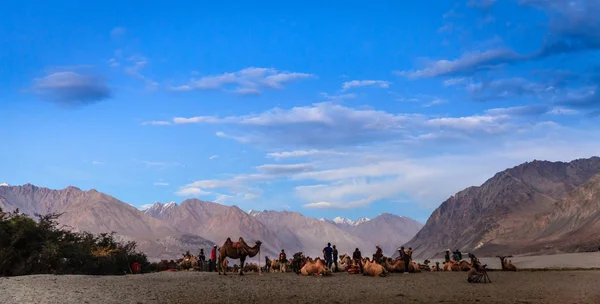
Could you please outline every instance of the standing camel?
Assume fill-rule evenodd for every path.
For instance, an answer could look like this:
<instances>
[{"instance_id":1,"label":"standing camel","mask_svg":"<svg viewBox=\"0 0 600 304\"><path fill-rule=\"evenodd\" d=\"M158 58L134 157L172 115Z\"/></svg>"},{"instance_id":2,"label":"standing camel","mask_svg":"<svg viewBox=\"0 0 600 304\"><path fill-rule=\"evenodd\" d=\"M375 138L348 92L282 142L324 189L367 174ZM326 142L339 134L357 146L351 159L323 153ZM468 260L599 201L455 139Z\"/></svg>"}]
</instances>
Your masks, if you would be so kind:
<instances>
[{"instance_id":1,"label":"standing camel","mask_svg":"<svg viewBox=\"0 0 600 304\"><path fill-rule=\"evenodd\" d=\"M240 237L238 242L233 243L229 237L219 250L219 254L217 267L220 276L222 270L224 270L222 275L227 275L223 264L226 258L236 259L240 259L240 269L239 274L243 276L244 264L246 257L253 257L257 255L260 251L261 241L256 241L256 244L253 248L246 244L242 237Z\"/></svg>"}]
</instances>

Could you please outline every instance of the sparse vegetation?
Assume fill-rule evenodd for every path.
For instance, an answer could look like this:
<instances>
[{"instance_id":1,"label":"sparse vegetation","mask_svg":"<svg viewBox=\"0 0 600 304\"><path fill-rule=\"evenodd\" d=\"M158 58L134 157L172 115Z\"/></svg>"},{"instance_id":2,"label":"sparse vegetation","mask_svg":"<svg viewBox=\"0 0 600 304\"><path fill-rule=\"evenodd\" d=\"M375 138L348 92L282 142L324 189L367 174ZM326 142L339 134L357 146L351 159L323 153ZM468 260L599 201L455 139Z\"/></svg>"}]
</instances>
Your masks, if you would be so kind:
<instances>
[{"instance_id":1,"label":"sparse vegetation","mask_svg":"<svg viewBox=\"0 0 600 304\"><path fill-rule=\"evenodd\" d=\"M152 270L145 254L137 251L135 242L118 242L114 236L114 232L96 235L86 232L73 232L59 225L57 220L61 214L36 215L37 221L27 215L16 210L10 213L5 212L0 208L0 276L12 276L34 274L76 274L109 275L131 273L130 265L136 261L141 264L143 273Z\"/></svg>"}]
</instances>

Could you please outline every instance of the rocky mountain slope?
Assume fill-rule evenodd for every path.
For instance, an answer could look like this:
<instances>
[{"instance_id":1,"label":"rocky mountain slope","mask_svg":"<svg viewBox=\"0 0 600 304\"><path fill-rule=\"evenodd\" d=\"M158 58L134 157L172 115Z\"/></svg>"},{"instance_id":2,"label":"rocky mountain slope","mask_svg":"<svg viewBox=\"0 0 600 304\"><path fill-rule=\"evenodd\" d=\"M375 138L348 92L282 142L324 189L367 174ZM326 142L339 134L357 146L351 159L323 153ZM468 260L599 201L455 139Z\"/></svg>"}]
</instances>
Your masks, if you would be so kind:
<instances>
[{"instance_id":1,"label":"rocky mountain slope","mask_svg":"<svg viewBox=\"0 0 600 304\"><path fill-rule=\"evenodd\" d=\"M594 157L589 159L579 159L568 163L562 162L535 161L525 163L497 174L479 187L471 187L457 193L441 204L432 214L423 228L404 246L412 246L417 257L428 257L441 256L446 248L459 249L465 252L474 252L481 255L512 254L529 252L535 249L530 244L540 245L540 231L545 230L548 235L569 233L573 227L563 226L552 231L547 227L551 218L557 220L559 216L550 217L550 214L556 214L559 205L566 209L575 210L582 204L581 197L558 203L574 194L569 194L590 179L600 171L600 158ZM567 246L560 245L558 250L569 250ZM558 223L548 226L557 227ZM594 214L589 215L594 218Z\"/></svg>"},{"instance_id":2,"label":"rocky mountain slope","mask_svg":"<svg viewBox=\"0 0 600 304\"><path fill-rule=\"evenodd\" d=\"M28 184L21 186L0 186L0 206L3 210L10 211L17 209L31 216L36 214L63 213L59 220L61 224L71 227L74 231L88 231L94 233L115 232L119 239L126 240L134 240L138 243L138 247L150 257L155 258L172 258L177 257L186 250L197 251L200 246L208 247L212 246L212 242L196 235L192 235L175 229L165 222L148 216L134 207L95 190L83 191L75 187L70 187L60 190L53 190Z\"/></svg>"},{"instance_id":3,"label":"rocky mountain slope","mask_svg":"<svg viewBox=\"0 0 600 304\"><path fill-rule=\"evenodd\" d=\"M567 194L564 198L557 202L552 212L542 217L541 224L543 228L541 232L537 235L538 239L532 249L535 250L545 250L551 252L562 249L568 251L581 251L596 250L600 245L600 173L595 175L583 184Z\"/></svg>"},{"instance_id":4,"label":"rocky mountain slope","mask_svg":"<svg viewBox=\"0 0 600 304\"><path fill-rule=\"evenodd\" d=\"M357 247L363 248L374 247L370 242L359 238L346 232L329 222L307 217L297 212L290 212L284 211L280 212L274 211L263 211L261 212L255 212L253 216L272 230L277 232L283 239L291 239L298 244L305 254L312 256L322 256L322 250L328 242L334 243L340 252L351 252Z\"/></svg>"},{"instance_id":5,"label":"rocky mountain slope","mask_svg":"<svg viewBox=\"0 0 600 304\"><path fill-rule=\"evenodd\" d=\"M423 225L416 221L407 217L399 216L387 213L383 213L380 215L367 221L357 221L356 224L344 227L343 230L350 234L379 245L382 249L385 255L391 256L400 246L408 241L417 234Z\"/></svg>"},{"instance_id":6,"label":"rocky mountain slope","mask_svg":"<svg viewBox=\"0 0 600 304\"><path fill-rule=\"evenodd\" d=\"M215 203L203 201L195 199L189 199L184 201L179 205L174 203L164 204L156 203L145 211L146 214L155 218L163 220L179 230L191 234L200 235L205 236L220 245L229 237L236 240L240 235L249 243L255 240L260 240L263 242L262 249L266 254L273 256L283 248L290 250L299 250L299 243L293 234L283 235L279 235L252 216L235 206L226 206Z\"/></svg>"}]
</instances>

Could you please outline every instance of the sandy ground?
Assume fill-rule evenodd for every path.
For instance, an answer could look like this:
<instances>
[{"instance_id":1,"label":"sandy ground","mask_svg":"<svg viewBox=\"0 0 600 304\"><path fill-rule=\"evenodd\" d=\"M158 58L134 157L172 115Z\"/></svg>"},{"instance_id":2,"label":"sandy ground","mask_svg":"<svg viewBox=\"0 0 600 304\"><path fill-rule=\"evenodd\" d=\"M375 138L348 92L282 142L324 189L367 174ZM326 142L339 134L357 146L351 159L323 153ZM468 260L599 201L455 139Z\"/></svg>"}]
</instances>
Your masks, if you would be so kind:
<instances>
[{"instance_id":1,"label":"sandy ground","mask_svg":"<svg viewBox=\"0 0 600 304\"><path fill-rule=\"evenodd\" d=\"M341 303L562 303L600 303L600 271L499 272L489 272L492 284L470 284L466 282L466 273L446 273L395 274L382 278L366 277L341 273L328 277L303 277L290 273L261 275L254 273L241 277L237 275L219 276L215 273L188 272L184 271L122 276L64 276L42 275L6 278L0 278L0 303L136 303L314 303L318 302Z\"/></svg>"},{"instance_id":2,"label":"sandy ground","mask_svg":"<svg viewBox=\"0 0 600 304\"><path fill-rule=\"evenodd\" d=\"M589 253L580 253L560 254L540 256L516 256L507 259L512 260L512 263L520 269L530 269L528 268L540 269L583 268L595 268L600 269L600 252L593 252ZM493 257L480 257L481 262L488 265L488 268L501 269L500 259ZM432 259L433 264L437 261L442 263L444 259ZM462 258L469 260L465 253ZM415 260L415 262L424 262L421 260Z\"/></svg>"}]
</instances>

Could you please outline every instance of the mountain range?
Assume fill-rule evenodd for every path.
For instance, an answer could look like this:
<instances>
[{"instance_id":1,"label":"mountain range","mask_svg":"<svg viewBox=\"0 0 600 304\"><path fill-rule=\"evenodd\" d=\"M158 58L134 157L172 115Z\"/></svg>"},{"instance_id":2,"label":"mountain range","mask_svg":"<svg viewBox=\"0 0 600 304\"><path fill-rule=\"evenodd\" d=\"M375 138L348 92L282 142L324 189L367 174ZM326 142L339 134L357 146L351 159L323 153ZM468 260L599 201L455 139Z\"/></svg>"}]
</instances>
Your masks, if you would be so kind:
<instances>
[{"instance_id":1,"label":"mountain range","mask_svg":"<svg viewBox=\"0 0 600 304\"><path fill-rule=\"evenodd\" d=\"M29 215L55 213L62 213L59 222L77 231L86 231L97 233L114 231L120 240L136 240L140 250L146 253L152 260L177 258L185 251L197 252L201 248L210 249L214 243L221 244L228 237L235 239L242 235L248 243L260 239L263 243L261 252L265 255L276 256L283 248L290 254L301 250L306 254L320 257L322 248L329 242L336 244L340 252L351 252L357 247L366 252L374 251L378 242L384 250L394 251L396 247L408 240L418 232L422 225L411 219L386 213L372 219L354 222L348 220L335 222L328 220L307 217L297 212L259 211L245 212L236 206L229 206L193 199L188 199L179 204L172 202L166 204L155 203L146 210L140 210L113 197L94 190L85 191L71 186L59 191L27 184L22 186L10 186L4 183L0 188L0 208L6 211L19 210Z\"/></svg>"},{"instance_id":2,"label":"mountain range","mask_svg":"<svg viewBox=\"0 0 600 304\"><path fill-rule=\"evenodd\" d=\"M471 252L483 256L490 256L512 254L546 254L597 250L600 243L600 195L600 157L593 157L588 159L579 159L569 162L534 161L525 163L498 173L478 187L470 187L455 194L442 203L432 214L421 230L405 245L413 248L415 257L428 258L442 256L445 249L459 249L463 252Z\"/></svg>"},{"instance_id":3,"label":"mountain range","mask_svg":"<svg viewBox=\"0 0 600 304\"><path fill-rule=\"evenodd\" d=\"M350 253L357 247L367 256L374 252L375 245L380 245L386 255L394 254L398 246L412 247L414 258L441 257L447 248L488 256L515 254L547 254L598 250L600 242L600 157L593 157L569 162L531 161L499 172L479 186L469 187L451 196L434 210L424 226L410 218L384 213L371 219L365 217L355 221L338 217L332 220L306 217L299 212L242 210L236 206L229 206L193 199L177 203L156 203L144 211L95 190L84 191L72 186L59 190L38 187L28 184L21 186L0 185L0 208L10 211L16 209L29 214L64 213L58 221L77 230L84 230L94 233L115 231L120 239L137 241L140 249L153 259L170 259L178 257L187 250L195 252L201 247L209 249L214 243L220 244L228 237L235 239L242 235L248 242L262 240L264 255L276 256L282 248L290 254L301 250L311 256L320 256L322 248L329 242L336 244L340 253Z\"/></svg>"}]
</instances>

